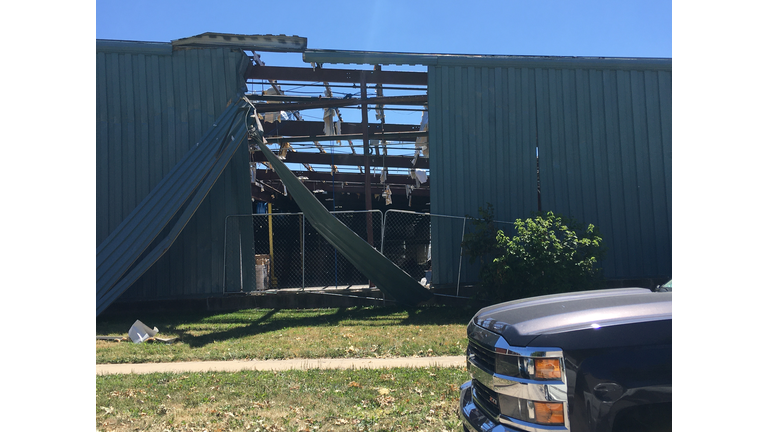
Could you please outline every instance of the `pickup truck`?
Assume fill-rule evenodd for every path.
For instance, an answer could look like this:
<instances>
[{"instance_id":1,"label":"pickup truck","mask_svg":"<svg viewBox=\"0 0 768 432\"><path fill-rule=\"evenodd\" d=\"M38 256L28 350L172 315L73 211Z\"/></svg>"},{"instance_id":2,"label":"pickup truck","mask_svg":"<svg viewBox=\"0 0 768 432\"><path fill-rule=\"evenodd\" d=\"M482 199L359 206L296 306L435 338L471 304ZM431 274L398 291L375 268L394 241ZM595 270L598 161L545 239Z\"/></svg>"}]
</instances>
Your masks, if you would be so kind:
<instances>
[{"instance_id":1,"label":"pickup truck","mask_svg":"<svg viewBox=\"0 0 768 432\"><path fill-rule=\"evenodd\" d=\"M461 386L458 412L465 430L471 432L552 431L591 432L672 430L672 302L671 283L653 290L641 288L610 289L551 295L512 301L480 309L468 325L467 367L472 379Z\"/></svg>"}]
</instances>

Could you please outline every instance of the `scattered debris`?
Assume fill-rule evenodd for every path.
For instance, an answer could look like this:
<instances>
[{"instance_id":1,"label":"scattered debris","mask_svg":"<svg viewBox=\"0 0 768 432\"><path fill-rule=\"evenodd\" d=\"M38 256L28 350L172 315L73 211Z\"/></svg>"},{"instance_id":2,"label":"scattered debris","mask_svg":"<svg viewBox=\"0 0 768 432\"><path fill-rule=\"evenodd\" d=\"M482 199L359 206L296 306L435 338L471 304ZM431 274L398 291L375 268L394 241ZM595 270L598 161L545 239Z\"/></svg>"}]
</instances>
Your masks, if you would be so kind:
<instances>
[{"instance_id":1,"label":"scattered debris","mask_svg":"<svg viewBox=\"0 0 768 432\"><path fill-rule=\"evenodd\" d=\"M96 340L101 340L117 342L127 341L130 340L126 337L112 336L96 336Z\"/></svg>"},{"instance_id":2,"label":"scattered debris","mask_svg":"<svg viewBox=\"0 0 768 432\"><path fill-rule=\"evenodd\" d=\"M153 342L161 342L169 344L178 341L178 337L163 338L154 336L160 331L155 327L151 329L139 320L137 320L131 327L129 330L129 337L113 336L96 336L96 340L100 340L118 342L133 341L134 343Z\"/></svg>"},{"instance_id":3,"label":"scattered debris","mask_svg":"<svg viewBox=\"0 0 768 432\"><path fill-rule=\"evenodd\" d=\"M139 320L136 321L129 330L129 336L134 343L141 343L151 337L154 337L159 331L156 327L150 328L143 323Z\"/></svg>"},{"instance_id":4,"label":"scattered debris","mask_svg":"<svg viewBox=\"0 0 768 432\"><path fill-rule=\"evenodd\" d=\"M165 338L154 337L150 337L144 342L161 342L169 344L175 342L179 339L177 337Z\"/></svg>"}]
</instances>

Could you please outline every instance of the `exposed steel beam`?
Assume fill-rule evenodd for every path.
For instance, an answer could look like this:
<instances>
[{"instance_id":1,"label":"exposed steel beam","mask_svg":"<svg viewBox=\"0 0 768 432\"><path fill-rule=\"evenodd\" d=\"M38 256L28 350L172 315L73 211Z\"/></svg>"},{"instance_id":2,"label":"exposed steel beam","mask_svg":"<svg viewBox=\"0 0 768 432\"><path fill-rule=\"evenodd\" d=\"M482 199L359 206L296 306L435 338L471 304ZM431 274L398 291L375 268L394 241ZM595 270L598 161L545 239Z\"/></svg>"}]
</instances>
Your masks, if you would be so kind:
<instances>
[{"instance_id":1,"label":"exposed steel beam","mask_svg":"<svg viewBox=\"0 0 768 432\"><path fill-rule=\"evenodd\" d=\"M427 72L381 71L370 71L343 69L319 69L288 67L262 66L251 66L246 72L245 79L258 79L292 81L329 82L342 83L360 83L363 74L368 84L417 85L424 86L428 85Z\"/></svg>"},{"instance_id":2,"label":"exposed steel beam","mask_svg":"<svg viewBox=\"0 0 768 432\"><path fill-rule=\"evenodd\" d=\"M363 127L363 133L359 134L325 135L296 136L280 137L265 137L266 144L274 144L288 142L328 141L351 140L355 140L366 139L366 131ZM428 137L428 131L402 132L394 132L370 133L370 128L367 137L371 139L393 141L415 141L418 137Z\"/></svg>"},{"instance_id":3,"label":"exposed steel beam","mask_svg":"<svg viewBox=\"0 0 768 432\"><path fill-rule=\"evenodd\" d=\"M346 182L364 183L365 179L365 174L339 172L332 174L329 172L307 171L292 171L298 177L306 177L306 181ZM386 183L390 185L415 185L415 180L408 175L398 174L388 174ZM279 176L274 171L268 170L257 170L256 178L260 180L279 180ZM370 178L374 185L379 182L379 175L370 174ZM429 181L421 184L428 187Z\"/></svg>"},{"instance_id":4,"label":"exposed steel beam","mask_svg":"<svg viewBox=\"0 0 768 432\"><path fill-rule=\"evenodd\" d=\"M366 215L367 223L367 239L369 244L373 245L372 219L370 211L372 209L370 171L371 166L370 162L369 131L368 116L367 75L361 72L360 77L361 84L362 116L363 131L362 135L364 160L364 187L365 209L369 211Z\"/></svg>"},{"instance_id":5,"label":"exposed steel beam","mask_svg":"<svg viewBox=\"0 0 768 432\"><path fill-rule=\"evenodd\" d=\"M319 153L295 152L288 152L283 161L285 163L312 164L346 166L360 166L364 165L364 156L362 155ZM385 158L382 157L370 156L370 164L375 167L404 168L408 168L429 169L429 158L418 158L414 166L412 162L414 157L408 156L389 156ZM266 158L259 150L251 154L251 162L267 162Z\"/></svg>"},{"instance_id":6,"label":"exposed steel beam","mask_svg":"<svg viewBox=\"0 0 768 432\"><path fill-rule=\"evenodd\" d=\"M362 105L363 101L359 98L324 98L306 102L286 103L265 103L253 104L256 111L260 113L283 111L296 111L310 109L317 109L343 107ZM408 96L397 96L368 98L367 103L370 104L393 105L423 105L427 103L428 99L428 95L412 95ZM250 99L259 99L254 96L249 96Z\"/></svg>"},{"instance_id":7,"label":"exposed steel beam","mask_svg":"<svg viewBox=\"0 0 768 432\"><path fill-rule=\"evenodd\" d=\"M275 196L276 192L270 189L265 188L265 190L261 192L261 187L258 185L251 184L251 193L252 197L255 201L268 202L273 202L274 200L273 196Z\"/></svg>"},{"instance_id":8,"label":"exposed steel beam","mask_svg":"<svg viewBox=\"0 0 768 432\"><path fill-rule=\"evenodd\" d=\"M343 193L364 194L365 190L364 185L360 184L352 184L313 182L304 182L305 186L311 191L322 190L330 193L334 192L337 194ZM390 185L390 189L394 195L398 195L405 196L404 186L400 185ZM412 190L411 194L415 196L430 196L430 192L428 187ZM268 180L263 182L279 190L283 187L280 181L276 180ZM252 193L258 193L253 197L266 197L262 193L259 185L251 184ZM371 195L380 195L384 187L380 188L375 184L371 189ZM270 189L265 188L265 193L269 193ZM272 194L277 193L273 191Z\"/></svg>"},{"instance_id":9,"label":"exposed steel beam","mask_svg":"<svg viewBox=\"0 0 768 432\"><path fill-rule=\"evenodd\" d=\"M267 138L271 135L282 136L315 136L324 134L324 123L320 121L296 121L286 120L279 122L262 122L265 138ZM374 134L378 132L419 132L420 125L396 124L386 123L382 129L382 124L376 124L370 125L369 133ZM341 134L362 134L362 123L341 122Z\"/></svg>"}]
</instances>

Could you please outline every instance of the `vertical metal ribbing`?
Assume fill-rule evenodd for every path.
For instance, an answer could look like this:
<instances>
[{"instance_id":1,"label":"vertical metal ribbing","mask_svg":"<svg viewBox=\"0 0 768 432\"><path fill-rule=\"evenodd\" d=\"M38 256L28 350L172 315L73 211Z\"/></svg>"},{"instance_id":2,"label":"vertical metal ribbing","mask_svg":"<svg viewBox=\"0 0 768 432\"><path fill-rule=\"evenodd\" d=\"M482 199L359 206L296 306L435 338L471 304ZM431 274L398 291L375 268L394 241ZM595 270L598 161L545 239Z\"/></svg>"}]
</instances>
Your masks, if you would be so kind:
<instances>
[{"instance_id":1,"label":"vertical metal ribbing","mask_svg":"<svg viewBox=\"0 0 768 432\"><path fill-rule=\"evenodd\" d=\"M222 284L222 294L226 294L226 263L227 241L227 227L230 216L227 216L225 219L224 241L223 256L223 261Z\"/></svg>"},{"instance_id":2,"label":"vertical metal ribbing","mask_svg":"<svg viewBox=\"0 0 768 432\"><path fill-rule=\"evenodd\" d=\"M243 266L242 245L242 237L238 235L238 245L239 255L238 266L240 270L239 272L240 278L240 292L244 292L243 281Z\"/></svg>"}]
</instances>

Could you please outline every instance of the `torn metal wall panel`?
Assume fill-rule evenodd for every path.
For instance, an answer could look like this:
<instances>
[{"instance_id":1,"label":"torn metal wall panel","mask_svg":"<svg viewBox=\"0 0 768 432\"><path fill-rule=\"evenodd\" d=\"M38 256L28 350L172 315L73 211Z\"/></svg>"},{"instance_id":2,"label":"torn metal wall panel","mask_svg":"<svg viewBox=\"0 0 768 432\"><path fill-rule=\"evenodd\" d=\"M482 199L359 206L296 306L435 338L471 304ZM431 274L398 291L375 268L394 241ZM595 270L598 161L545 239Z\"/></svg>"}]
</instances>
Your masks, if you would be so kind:
<instances>
[{"instance_id":1,"label":"torn metal wall panel","mask_svg":"<svg viewBox=\"0 0 768 432\"><path fill-rule=\"evenodd\" d=\"M218 156L216 147L212 151L198 142L162 181L155 186L150 194L145 195L140 204L141 208L137 206L105 240L97 246L97 279L105 278L108 284L114 283L113 279L121 275L110 276L114 269L125 267L131 260L136 260L136 253L140 253L146 246L139 246L139 235L146 230L158 232L171 220L179 207L183 205L198 188L202 179L200 171L209 169ZM217 121L219 127L214 126L202 139L201 143L219 142L225 138L222 134L227 134L226 129L222 129L236 120L234 113L225 112ZM109 265L106 256L111 259Z\"/></svg>"},{"instance_id":2,"label":"torn metal wall panel","mask_svg":"<svg viewBox=\"0 0 768 432\"><path fill-rule=\"evenodd\" d=\"M96 41L97 71L97 245L103 241L197 142L223 111L231 98L244 88L243 74L249 62L241 51L224 48L172 51L170 44L118 41ZM170 250L122 295L119 301L178 298L222 293L224 226L227 214L251 213L250 187L248 175L248 149L241 147ZM252 237L252 233L243 231L243 238Z\"/></svg>"},{"instance_id":3,"label":"torn metal wall panel","mask_svg":"<svg viewBox=\"0 0 768 432\"><path fill-rule=\"evenodd\" d=\"M431 212L435 214L478 216L478 207L493 203L497 221L528 217L538 209L536 179L536 149L539 153L542 211L551 210L598 226L609 250L603 264L607 278L630 279L671 277L671 59L474 59L458 57L450 59L442 58L429 69ZM461 227L444 219L432 222L434 284L457 284ZM468 266L463 258L461 281L476 282L476 269Z\"/></svg>"},{"instance_id":4,"label":"torn metal wall panel","mask_svg":"<svg viewBox=\"0 0 768 432\"><path fill-rule=\"evenodd\" d=\"M97 248L97 316L117 299L158 260L175 242L228 164L238 148L246 145L248 122L248 104L243 101L234 101L216 121L211 129L191 151L161 181L105 240ZM203 233L203 239L210 238Z\"/></svg>"}]
</instances>

